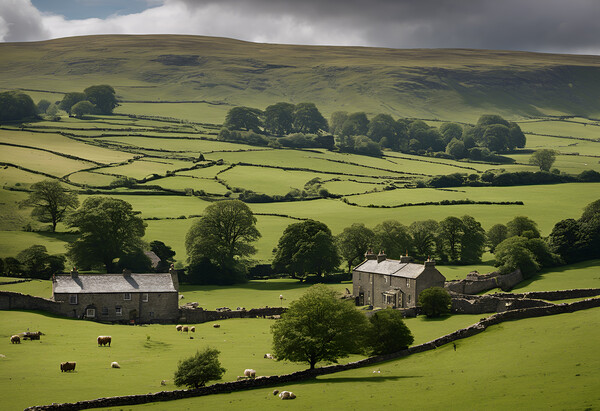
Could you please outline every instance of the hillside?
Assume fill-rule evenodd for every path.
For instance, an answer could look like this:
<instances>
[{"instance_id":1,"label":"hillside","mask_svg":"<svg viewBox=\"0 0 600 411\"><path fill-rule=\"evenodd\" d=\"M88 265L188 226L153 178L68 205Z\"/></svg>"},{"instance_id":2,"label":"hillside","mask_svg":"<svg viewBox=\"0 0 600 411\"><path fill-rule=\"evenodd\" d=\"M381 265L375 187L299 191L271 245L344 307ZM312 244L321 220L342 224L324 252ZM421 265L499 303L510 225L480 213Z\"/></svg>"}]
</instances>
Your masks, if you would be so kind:
<instances>
[{"instance_id":1,"label":"hillside","mask_svg":"<svg viewBox=\"0 0 600 411\"><path fill-rule=\"evenodd\" d=\"M80 90L91 84L106 83L114 86L123 102L119 112L170 115L174 117L220 122L231 105L246 105L261 108L278 101L300 102L315 101L326 116L335 110L383 112L402 117L419 117L473 121L483 112L495 112L514 118L542 115L579 115L590 117L600 112L600 56L586 56L479 50L447 49L416 49L406 50L354 47L299 46L249 43L230 39L195 36L156 35L142 36L111 35L67 38L40 42L0 44L0 89L20 88L39 91L33 98L61 98L59 93Z\"/></svg>"}]
</instances>

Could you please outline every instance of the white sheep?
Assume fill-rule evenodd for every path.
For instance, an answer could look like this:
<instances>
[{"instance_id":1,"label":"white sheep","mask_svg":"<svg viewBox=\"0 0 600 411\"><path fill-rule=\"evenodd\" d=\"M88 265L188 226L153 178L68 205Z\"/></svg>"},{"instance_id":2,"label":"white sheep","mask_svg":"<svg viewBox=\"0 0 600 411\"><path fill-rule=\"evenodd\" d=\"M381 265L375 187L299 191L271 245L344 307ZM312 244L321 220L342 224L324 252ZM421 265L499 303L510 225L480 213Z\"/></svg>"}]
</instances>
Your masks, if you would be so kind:
<instances>
[{"instance_id":1,"label":"white sheep","mask_svg":"<svg viewBox=\"0 0 600 411\"><path fill-rule=\"evenodd\" d=\"M255 378L256 376L256 371L253 369L246 369L244 372L244 376L248 378Z\"/></svg>"},{"instance_id":2,"label":"white sheep","mask_svg":"<svg viewBox=\"0 0 600 411\"><path fill-rule=\"evenodd\" d=\"M117 363L119 362L111 362L111 368L121 368L119 364Z\"/></svg>"},{"instance_id":3,"label":"white sheep","mask_svg":"<svg viewBox=\"0 0 600 411\"><path fill-rule=\"evenodd\" d=\"M280 399L284 400L291 399L295 399L296 397L296 396L293 392L287 391L282 391L279 395Z\"/></svg>"},{"instance_id":4,"label":"white sheep","mask_svg":"<svg viewBox=\"0 0 600 411\"><path fill-rule=\"evenodd\" d=\"M190 332L195 333L196 329L195 326L191 326L193 327L190 327Z\"/></svg>"},{"instance_id":5,"label":"white sheep","mask_svg":"<svg viewBox=\"0 0 600 411\"><path fill-rule=\"evenodd\" d=\"M267 359L274 359L274 356L272 354L268 353L266 353L265 355L264 353L264 358Z\"/></svg>"}]
</instances>

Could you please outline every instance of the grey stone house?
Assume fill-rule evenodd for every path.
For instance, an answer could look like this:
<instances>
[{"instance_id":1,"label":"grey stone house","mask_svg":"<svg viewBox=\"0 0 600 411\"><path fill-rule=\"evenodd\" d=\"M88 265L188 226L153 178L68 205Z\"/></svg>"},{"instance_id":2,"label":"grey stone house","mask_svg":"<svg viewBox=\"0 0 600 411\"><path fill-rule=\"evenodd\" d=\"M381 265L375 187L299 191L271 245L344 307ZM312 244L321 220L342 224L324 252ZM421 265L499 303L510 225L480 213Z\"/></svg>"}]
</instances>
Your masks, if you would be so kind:
<instances>
[{"instance_id":1,"label":"grey stone house","mask_svg":"<svg viewBox=\"0 0 600 411\"><path fill-rule=\"evenodd\" d=\"M411 308L416 306L420 292L431 287L444 287L445 277L436 269L434 261L427 261L423 264L412 263L412 258L405 256L398 260L387 259L384 253L377 255L368 251L365 255L366 260L353 269L353 294L356 298L359 305L371 305L379 307Z\"/></svg>"},{"instance_id":2,"label":"grey stone house","mask_svg":"<svg viewBox=\"0 0 600 411\"><path fill-rule=\"evenodd\" d=\"M179 317L178 302L178 282L176 272L166 273L133 274L126 270L123 274L97 274L81 275L74 269L70 275L58 275L53 278L53 299L58 302L63 302L65 315L76 318L84 318L100 321L136 323L171 322L177 321Z\"/></svg>"}]
</instances>

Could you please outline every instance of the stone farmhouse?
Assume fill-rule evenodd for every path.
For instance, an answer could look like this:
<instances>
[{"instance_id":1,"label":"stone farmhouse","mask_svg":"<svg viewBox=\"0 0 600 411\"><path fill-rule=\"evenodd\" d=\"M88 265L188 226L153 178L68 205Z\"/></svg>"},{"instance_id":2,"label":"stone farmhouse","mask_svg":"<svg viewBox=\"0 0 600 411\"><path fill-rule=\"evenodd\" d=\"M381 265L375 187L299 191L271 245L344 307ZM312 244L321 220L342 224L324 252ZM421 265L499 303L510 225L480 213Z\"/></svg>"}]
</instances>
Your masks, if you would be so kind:
<instances>
[{"instance_id":1,"label":"stone farmhouse","mask_svg":"<svg viewBox=\"0 0 600 411\"><path fill-rule=\"evenodd\" d=\"M174 322L179 318L178 295L179 285L175 269L168 273L132 274L129 270L124 270L123 274L78 275L77 269L73 269L70 275L58 275L53 278L53 300L62 303L64 314L71 317L111 322L143 323L164 322Z\"/></svg>"},{"instance_id":2,"label":"stone farmhouse","mask_svg":"<svg viewBox=\"0 0 600 411\"><path fill-rule=\"evenodd\" d=\"M412 263L412 257L404 256L399 260L387 259L385 253L374 254L371 250L365 254L366 260L353 269L353 294L356 298L358 305L369 305L381 307L406 308L412 308L416 306L420 292L431 287L444 287L445 277L436 269L434 261L427 261L423 264Z\"/></svg>"}]
</instances>

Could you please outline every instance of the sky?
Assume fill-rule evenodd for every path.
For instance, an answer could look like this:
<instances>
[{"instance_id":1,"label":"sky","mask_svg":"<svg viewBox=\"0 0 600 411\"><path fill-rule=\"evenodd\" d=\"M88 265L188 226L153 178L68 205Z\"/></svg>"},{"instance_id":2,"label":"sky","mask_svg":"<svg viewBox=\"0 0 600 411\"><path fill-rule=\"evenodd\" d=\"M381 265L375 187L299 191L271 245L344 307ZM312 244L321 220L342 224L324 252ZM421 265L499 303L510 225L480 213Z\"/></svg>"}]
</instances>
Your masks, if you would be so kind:
<instances>
[{"instance_id":1,"label":"sky","mask_svg":"<svg viewBox=\"0 0 600 411\"><path fill-rule=\"evenodd\" d=\"M388 47L395 48L469 48L600 55L600 0L0 0L0 42L34 41L73 36L99 34L186 34L225 37L263 43Z\"/></svg>"}]
</instances>

